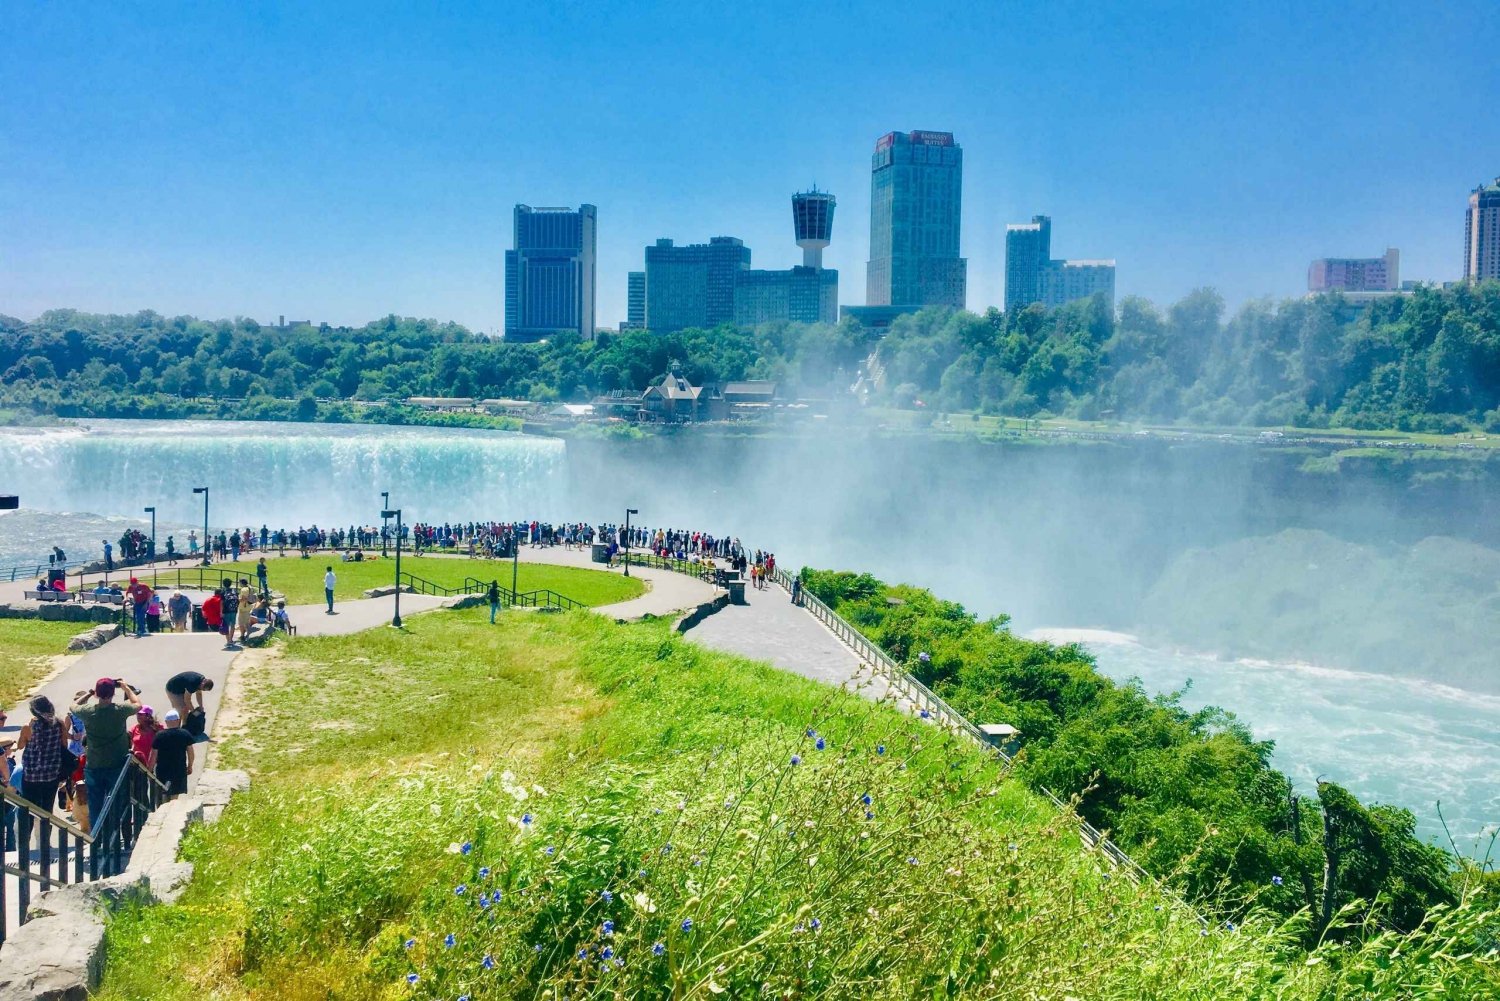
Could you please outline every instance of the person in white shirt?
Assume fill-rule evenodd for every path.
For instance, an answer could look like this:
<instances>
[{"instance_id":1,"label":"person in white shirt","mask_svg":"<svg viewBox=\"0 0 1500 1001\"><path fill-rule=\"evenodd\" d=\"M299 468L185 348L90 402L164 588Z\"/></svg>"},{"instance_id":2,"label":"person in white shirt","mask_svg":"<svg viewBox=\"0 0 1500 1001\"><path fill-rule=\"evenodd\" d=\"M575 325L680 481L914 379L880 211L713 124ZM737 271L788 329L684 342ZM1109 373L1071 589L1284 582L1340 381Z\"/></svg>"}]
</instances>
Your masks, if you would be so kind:
<instances>
[{"instance_id":1,"label":"person in white shirt","mask_svg":"<svg viewBox=\"0 0 1500 1001\"><path fill-rule=\"evenodd\" d=\"M336 577L331 565L326 567L325 578L324 576L325 594L327 605L327 614L334 614L334 590L336 583Z\"/></svg>"}]
</instances>

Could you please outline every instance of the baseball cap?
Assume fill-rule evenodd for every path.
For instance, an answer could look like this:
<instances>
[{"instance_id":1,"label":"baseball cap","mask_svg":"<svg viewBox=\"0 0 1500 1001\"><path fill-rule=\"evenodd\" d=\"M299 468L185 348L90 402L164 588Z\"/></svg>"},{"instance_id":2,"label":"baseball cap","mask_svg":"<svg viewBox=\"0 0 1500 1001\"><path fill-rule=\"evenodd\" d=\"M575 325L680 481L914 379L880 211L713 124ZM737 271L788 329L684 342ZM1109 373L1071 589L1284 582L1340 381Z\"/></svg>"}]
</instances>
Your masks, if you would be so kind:
<instances>
[{"instance_id":1,"label":"baseball cap","mask_svg":"<svg viewBox=\"0 0 1500 1001\"><path fill-rule=\"evenodd\" d=\"M163 718L167 722L180 721L181 717L179 711L172 709L167 711Z\"/></svg>"},{"instance_id":2,"label":"baseball cap","mask_svg":"<svg viewBox=\"0 0 1500 1001\"><path fill-rule=\"evenodd\" d=\"M148 705L142 705L138 710L137 715L149 717L154 717L154 710Z\"/></svg>"},{"instance_id":3,"label":"baseball cap","mask_svg":"<svg viewBox=\"0 0 1500 1001\"><path fill-rule=\"evenodd\" d=\"M115 681L111 678L100 678L94 687L96 695L102 698L112 698L116 689Z\"/></svg>"}]
</instances>

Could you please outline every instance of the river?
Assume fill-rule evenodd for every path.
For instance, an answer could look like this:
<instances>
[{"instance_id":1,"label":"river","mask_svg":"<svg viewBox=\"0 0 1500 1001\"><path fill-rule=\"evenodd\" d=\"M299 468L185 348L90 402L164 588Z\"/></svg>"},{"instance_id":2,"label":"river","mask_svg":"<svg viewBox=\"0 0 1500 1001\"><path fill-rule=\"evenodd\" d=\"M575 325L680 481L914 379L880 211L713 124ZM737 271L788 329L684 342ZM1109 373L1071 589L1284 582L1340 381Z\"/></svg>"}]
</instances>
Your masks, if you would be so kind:
<instances>
[{"instance_id":1,"label":"river","mask_svg":"<svg viewBox=\"0 0 1500 1001\"><path fill-rule=\"evenodd\" d=\"M1488 653L1500 639L1492 490L1462 485L1447 493L1368 481L1303 477L1247 448L991 448L880 436L840 427L795 439L685 435L637 442L561 440L470 430L233 422L89 421L87 428L0 430L0 492L20 494L23 510L0 514L0 565L41 557L58 544L73 558L95 557L130 524L146 529L144 506L157 507L159 540L203 524L203 500L191 487L209 486L209 522L217 528L377 523L384 490L409 521L530 518L618 521L629 504L644 524L700 527L775 548L782 565L835 566L926 586L984 616L1008 613L1020 633L1065 623L1059 638L1082 638L1112 678L1139 677L1151 692L1187 690L1184 706L1219 705L1236 713L1261 738L1276 741L1276 763L1307 790L1324 774L1369 799L1413 809L1424 837L1439 837L1438 801L1463 851L1500 819L1500 698ZM1272 654L1243 657L1246 636ZM1218 650L1224 657L1179 652L1177 647Z\"/></svg>"}]
</instances>

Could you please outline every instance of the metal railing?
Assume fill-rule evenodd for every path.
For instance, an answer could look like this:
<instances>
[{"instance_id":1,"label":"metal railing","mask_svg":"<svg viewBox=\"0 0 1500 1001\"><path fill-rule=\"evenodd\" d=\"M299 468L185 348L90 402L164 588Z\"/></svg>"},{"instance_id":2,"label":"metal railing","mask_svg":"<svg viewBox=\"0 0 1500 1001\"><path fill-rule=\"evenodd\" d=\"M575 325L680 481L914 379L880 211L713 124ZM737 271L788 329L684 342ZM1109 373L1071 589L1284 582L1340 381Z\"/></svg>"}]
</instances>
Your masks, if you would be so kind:
<instances>
[{"instance_id":1,"label":"metal railing","mask_svg":"<svg viewBox=\"0 0 1500 1001\"><path fill-rule=\"evenodd\" d=\"M724 564L711 568L700 562L695 564L691 561L660 557L648 551L631 548L629 565L668 570L690 576L717 585L719 571L727 568L727 558ZM623 549L616 557L623 564L624 559Z\"/></svg>"},{"instance_id":2,"label":"metal railing","mask_svg":"<svg viewBox=\"0 0 1500 1001\"><path fill-rule=\"evenodd\" d=\"M4 568L0 568L0 576L8 576L8 580L12 582L21 579L42 577L50 570L62 569L66 572L83 567L94 561L79 560L69 561L62 564L38 562L18 564Z\"/></svg>"},{"instance_id":3,"label":"metal railing","mask_svg":"<svg viewBox=\"0 0 1500 1001\"><path fill-rule=\"evenodd\" d=\"M496 584L502 603L516 607L549 607L567 610L588 608L586 604L547 588L515 593L511 589ZM491 584L470 576L462 584L450 587L403 571L398 582L400 586L409 587L416 593L438 596L453 596L475 594L486 595Z\"/></svg>"},{"instance_id":4,"label":"metal railing","mask_svg":"<svg viewBox=\"0 0 1500 1001\"><path fill-rule=\"evenodd\" d=\"M1013 759L1002 749L994 745L978 727L931 690L824 602L803 588L800 592L800 600L804 608L821 621L859 657L874 666L897 694L911 704L923 718L930 718L949 729L965 736L997 755L1009 767ZM1034 787L1059 809L1071 814L1077 819L1081 838L1087 847L1097 849L1135 879L1154 882L1153 878L1123 850L1077 813L1073 805L1063 800L1045 786ZM778 566L772 579L790 593L795 576Z\"/></svg>"},{"instance_id":5,"label":"metal railing","mask_svg":"<svg viewBox=\"0 0 1500 1001\"><path fill-rule=\"evenodd\" d=\"M120 772L97 817L92 819L89 833L50 812L25 799L9 789L0 790L0 810L3 814L4 838L15 842L16 864L0 864L0 945L4 945L9 929L9 883L16 881L17 926L28 922L33 888L41 891L116 875L123 871L148 817L164 800L167 788L132 755ZM31 845L34 834L39 844L34 854Z\"/></svg>"}]
</instances>

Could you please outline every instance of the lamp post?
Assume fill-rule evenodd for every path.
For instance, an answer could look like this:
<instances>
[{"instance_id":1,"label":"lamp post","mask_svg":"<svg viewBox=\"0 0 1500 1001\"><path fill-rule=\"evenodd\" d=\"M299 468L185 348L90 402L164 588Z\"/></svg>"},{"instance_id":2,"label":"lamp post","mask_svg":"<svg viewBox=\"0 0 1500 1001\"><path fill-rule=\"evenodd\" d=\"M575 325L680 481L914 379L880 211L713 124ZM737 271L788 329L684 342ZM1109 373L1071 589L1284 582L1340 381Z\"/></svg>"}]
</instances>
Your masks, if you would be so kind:
<instances>
[{"instance_id":1,"label":"lamp post","mask_svg":"<svg viewBox=\"0 0 1500 1001\"><path fill-rule=\"evenodd\" d=\"M381 494L383 499L382 522L382 556L385 556L387 552L387 540L388 536L387 525L388 520L385 516L385 512L389 507L389 492L384 490Z\"/></svg>"},{"instance_id":2,"label":"lamp post","mask_svg":"<svg viewBox=\"0 0 1500 1001\"><path fill-rule=\"evenodd\" d=\"M624 547L625 561L624 576L630 576L630 516L634 514L638 514L638 509L626 508L625 531L625 542Z\"/></svg>"},{"instance_id":3,"label":"lamp post","mask_svg":"<svg viewBox=\"0 0 1500 1001\"><path fill-rule=\"evenodd\" d=\"M151 526L150 539L148 553L154 565L156 550L156 506L148 506L144 508L144 513L150 514L151 518Z\"/></svg>"},{"instance_id":4,"label":"lamp post","mask_svg":"<svg viewBox=\"0 0 1500 1001\"><path fill-rule=\"evenodd\" d=\"M209 566L211 562L210 557L210 543L208 535L209 531L209 487L192 487L194 494L202 493L204 502L203 566Z\"/></svg>"},{"instance_id":5,"label":"lamp post","mask_svg":"<svg viewBox=\"0 0 1500 1001\"><path fill-rule=\"evenodd\" d=\"M382 510L382 519L394 517L396 522L395 565L395 606L392 626L399 629L402 625L399 610L399 604L401 589L400 574L402 513L400 509L387 509Z\"/></svg>"},{"instance_id":6,"label":"lamp post","mask_svg":"<svg viewBox=\"0 0 1500 1001\"><path fill-rule=\"evenodd\" d=\"M512 597L511 601L514 606L518 593L518 571L519 545L519 535L514 524L512 527L512 548L513 564Z\"/></svg>"}]
</instances>

